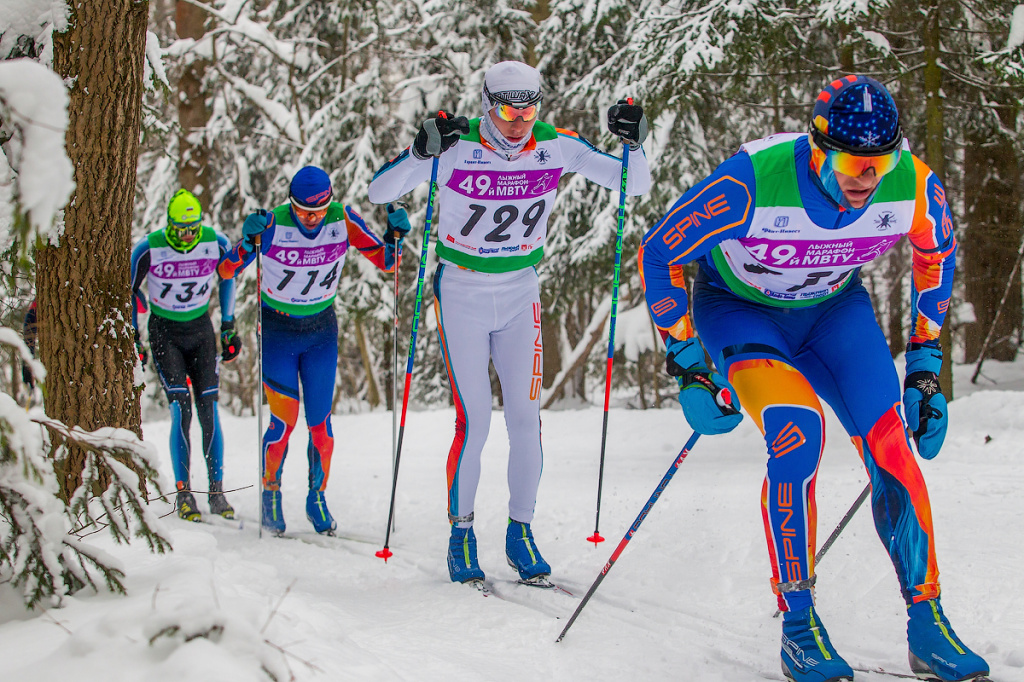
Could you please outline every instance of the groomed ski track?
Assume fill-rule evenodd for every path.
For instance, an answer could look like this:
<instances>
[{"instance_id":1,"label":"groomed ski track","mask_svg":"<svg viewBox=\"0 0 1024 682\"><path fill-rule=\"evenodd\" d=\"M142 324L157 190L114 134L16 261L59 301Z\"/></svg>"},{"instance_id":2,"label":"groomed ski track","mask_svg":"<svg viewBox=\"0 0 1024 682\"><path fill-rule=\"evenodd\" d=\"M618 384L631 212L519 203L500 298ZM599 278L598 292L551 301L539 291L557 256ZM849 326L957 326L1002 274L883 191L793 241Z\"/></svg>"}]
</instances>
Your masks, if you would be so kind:
<instances>
[{"instance_id":1,"label":"groomed ski track","mask_svg":"<svg viewBox=\"0 0 1024 682\"><path fill-rule=\"evenodd\" d=\"M160 660L145 656L144 636L133 630L149 613L216 609L247 620L271 642L289 653L289 667L297 680L783 680L778 661L779 621L774 619L759 502L764 465L763 441L748 417L733 435L701 439L597 592L560 645L553 641L690 433L677 407L650 411L612 410L600 531L608 541L596 548L585 540L592 533L602 410L547 411L544 414L545 471L533 527L538 546L554 569L552 579L575 594L576 598L514 584L515 573L504 561L507 441L501 412L494 412L476 510L480 564L500 595L515 591L514 599L486 598L448 580L444 466L455 414L450 410L409 413L390 548L395 553L387 564L373 555L383 542L391 482L391 414L337 415L333 419L337 440L327 499L339 530L364 542L316 536L304 516L306 432L297 428L284 466L284 509L289 533L301 542L256 535L256 493L249 489L228 496L244 523L240 530L167 518L176 551L165 557L149 555L140 545L128 549L98 543L128 567L129 598L112 598L104 594L71 597L65 609L0 624L0 669L32 671L33 679L55 679L74 670L79 679L132 679L111 677L100 655L122 639L143 639L122 658L129 672L146 671L148 680L215 679L189 673L185 656ZM953 426L939 460L922 462L934 504L945 608L960 636L990 661L997 682L1024 682L1024 586L1016 579L1024 562L1024 548L1001 533L1024 519L1024 394L985 392L952 403ZM820 564L817 594L822 617L838 649L853 666L906 672L905 616L895 577L864 507ZM826 537L866 482L857 454L829 412L829 439L818 478L819 541ZM221 412L225 430L225 488L237 488L255 482L255 418L236 418ZM167 421L146 421L143 433L160 451L168 478ZM70 653L92 627L91 651ZM205 484L203 461L193 458L197 489ZM891 680L886 674L857 673L857 680Z\"/></svg>"}]
</instances>

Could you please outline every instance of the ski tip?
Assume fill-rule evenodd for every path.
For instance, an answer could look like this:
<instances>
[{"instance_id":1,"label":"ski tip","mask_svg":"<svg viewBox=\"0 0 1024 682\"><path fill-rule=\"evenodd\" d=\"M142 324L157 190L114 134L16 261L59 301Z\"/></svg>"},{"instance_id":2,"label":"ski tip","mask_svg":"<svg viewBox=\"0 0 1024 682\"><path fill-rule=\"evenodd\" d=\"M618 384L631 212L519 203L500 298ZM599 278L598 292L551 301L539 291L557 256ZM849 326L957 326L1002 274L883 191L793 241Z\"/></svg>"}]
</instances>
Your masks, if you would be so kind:
<instances>
[{"instance_id":1,"label":"ski tip","mask_svg":"<svg viewBox=\"0 0 1024 682\"><path fill-rule=\"evenodd\" d=\"M594 534L586 539L593 543L596 549L598 544L605 541L605 538L602 537L598 531L595 530Z\"/></svg>"},{"instance_id":2,"label":"ski tip","mask_svg":"<svg viewBox=\"0 0 1024 682\"><path fill-rule=\"evenodd\" d=\"M386 564L388 560L393 554L386 546L384 548L376 552L375 555L376 556L383 559Z\"/></svg>"}]
</instances>

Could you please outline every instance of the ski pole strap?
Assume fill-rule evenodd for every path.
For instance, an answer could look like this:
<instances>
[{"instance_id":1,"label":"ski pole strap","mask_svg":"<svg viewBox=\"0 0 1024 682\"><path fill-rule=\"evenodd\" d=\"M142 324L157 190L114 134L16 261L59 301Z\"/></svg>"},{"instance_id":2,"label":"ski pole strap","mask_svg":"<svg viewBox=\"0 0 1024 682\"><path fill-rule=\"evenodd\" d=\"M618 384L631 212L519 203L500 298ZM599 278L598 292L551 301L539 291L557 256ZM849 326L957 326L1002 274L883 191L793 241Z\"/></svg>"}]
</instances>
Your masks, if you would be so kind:
<instances>
[{"instance_id":1,"label":"ski pole strap","mask_svg":"<svg viewBox=\"0 0 1024 682\"><path fill-rule=\"evenodd\" d=\"M775 594L787 593L807 590L813 588L816 582L816 574L805 580L781 583L772 577L772 589Z\"/></svg>"}]
</instances>

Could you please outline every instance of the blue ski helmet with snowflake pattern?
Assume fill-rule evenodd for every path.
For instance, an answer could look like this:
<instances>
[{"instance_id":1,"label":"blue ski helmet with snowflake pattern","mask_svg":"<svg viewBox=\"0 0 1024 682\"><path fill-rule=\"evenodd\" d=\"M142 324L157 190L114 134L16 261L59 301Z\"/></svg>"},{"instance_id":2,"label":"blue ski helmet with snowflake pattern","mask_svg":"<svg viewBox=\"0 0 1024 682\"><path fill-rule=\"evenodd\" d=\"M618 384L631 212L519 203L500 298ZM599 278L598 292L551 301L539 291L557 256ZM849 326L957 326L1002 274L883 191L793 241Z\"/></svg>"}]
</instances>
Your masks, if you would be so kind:
<instances>
[{"instance_id":1,"label":"blue ski helmet with snowflake pattern","mask_svg":"<svg viewBox=\"0 0 1024 682\"><path fill-rule=\"evenodd\" d=\"M833 81L822 90L815 102L811 125L838 147L845 147L850 151L862 150L870 154L881 148L895 148L902 139L898 110L892 97L884 86L872 78L860 75L848 75Z\"/></svg>"}]
</instances>

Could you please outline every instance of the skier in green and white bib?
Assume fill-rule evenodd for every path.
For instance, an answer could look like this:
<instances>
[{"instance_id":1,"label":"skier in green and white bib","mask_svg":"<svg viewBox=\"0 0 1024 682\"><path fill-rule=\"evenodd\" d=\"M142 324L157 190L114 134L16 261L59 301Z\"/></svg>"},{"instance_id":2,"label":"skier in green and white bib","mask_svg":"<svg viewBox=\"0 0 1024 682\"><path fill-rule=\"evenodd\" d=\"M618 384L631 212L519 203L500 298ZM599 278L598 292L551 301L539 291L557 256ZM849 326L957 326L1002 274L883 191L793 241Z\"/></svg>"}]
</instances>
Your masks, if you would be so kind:
<instances>
[{"instance_id":1,"label":"skier in green and white bib","mask_svg":"<svg viewBox=\"0 0 1024 682\"><path fill-rule=\"evenodd\" d=\"M170 445L177 490L176 505L178 515L185 520L200 521L201 515L191 491L189 430L193 395L203 434L203 451L208 470L210 511L226 518L234 518L234 511L223 494L223 443L217 410L219 390L216 340L208 309L214 285L218 286L221 311L222 361L231 362L240 353L240 341L234 330L235 287L231 279L218 279L216 270L219 259L231 247L226 237L201 223L201 205L194 195L183 189L175 193L168 206L168 224L139 241L134 248L131 259L131 277L135 303L132 322L142 361L146 360L138 330L137 314L146 310L146 299L140 288L146 282L150 297L149 338L154 364L167 396L172 418Z\"/></svg>"},{"instance_id":2,"label":"skier in green and white bib","mask_svg":"<svg viewBox=\"0 0 1024 682\"><path fill-rule=\"evenodd\" d=\"M498 63L486 72L481 94L483 116L470 120L442 115L424 122L412 145L378 171L368 190L373 203L391 202L429 179L436 156L439 205L437 253L440 261L434 277L438 331L456 407L455 437L447 461L449 520L452 526L448 554L449 577L457 583L483 579L477 560L473 526L475 497L480 474L480 456L490 425L491 393L488 364L492 360L500 378L510 446L508 473L510 496L505 555L523 580L535 580L551 573L535 544L531 529L543 461L540 430L540 397L542 378L541 308L536 265L543 257L548 222L562 174L575 172L609 189L621 187L622 160L601 152L576 133L537 120L543 96L539 71L525 64L511 61ZM647 122L641 107L622 102L609 110L609 129L638 151L647 134ZM639 196L650 188L650 172L643 152L632 154L626 193Z\"/></svg>"}]
</instances>

